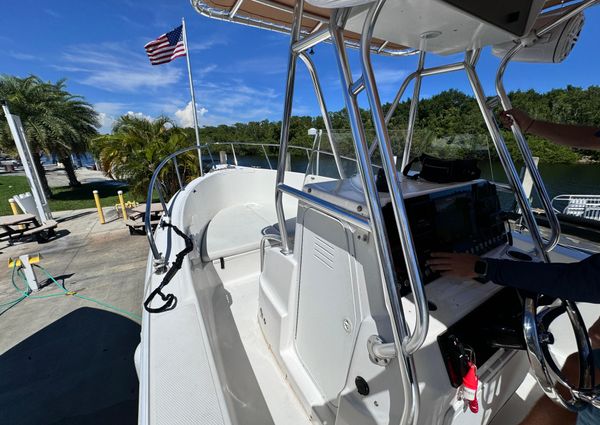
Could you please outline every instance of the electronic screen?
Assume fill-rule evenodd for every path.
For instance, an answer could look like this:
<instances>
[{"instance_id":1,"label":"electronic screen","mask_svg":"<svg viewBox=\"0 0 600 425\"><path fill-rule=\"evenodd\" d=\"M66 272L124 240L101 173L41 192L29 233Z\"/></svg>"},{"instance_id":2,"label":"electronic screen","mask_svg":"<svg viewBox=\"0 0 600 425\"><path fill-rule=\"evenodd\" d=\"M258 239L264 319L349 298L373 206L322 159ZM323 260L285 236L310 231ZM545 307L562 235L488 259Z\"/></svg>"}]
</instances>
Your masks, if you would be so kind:
<instances>
[{"instance_id":1,"label":"electronic screen","mask_svg":"<svg viewBox=\"0 0 600 425\"><path fill-rule=\"evenodd\" d=\"M528 30L527 26L530 21L529 17L532 10L532 6L535 0L507 0L497 1L475 0L441 0L451 5L480 19L520 37L526 34ZM535 12L539 12L537 7Z\"/></svg>"},{"instance_id":2,"label":"electronic screen","mask_svg":"<svg viewBox=\"0 0 600 425\"><path fill-rule=\"evenodd\" d=\"M501 209L495 186L490 183L481 181L456 188L442 190L424 195L406 199L405 204L417 255L426 283L440 276L425 267L425 263L431 252L456 252L480 255L507 242L507 232L502 218ZM399 288L401 295L407 294L410 290L401 246L392 207L389 203L383 209L388 238L394 259L394 263L399 280Z\"/></svg>"}]
</instances>

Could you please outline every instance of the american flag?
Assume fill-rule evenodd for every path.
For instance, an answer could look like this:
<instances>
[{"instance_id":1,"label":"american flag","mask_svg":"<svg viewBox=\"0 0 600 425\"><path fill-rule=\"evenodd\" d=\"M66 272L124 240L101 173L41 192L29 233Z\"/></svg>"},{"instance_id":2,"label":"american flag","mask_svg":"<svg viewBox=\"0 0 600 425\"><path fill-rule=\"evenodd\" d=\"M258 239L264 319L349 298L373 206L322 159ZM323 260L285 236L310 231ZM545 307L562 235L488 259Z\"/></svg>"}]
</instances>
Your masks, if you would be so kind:
<instances>
[{"instance_id":1,"label":"american flag","mask_svg":"<svg viewBox=\"0 0 600 425\"><path fill-rule=\"evenodd\" d=\"M169 62L178 57L186 55L186 52L183 40L183 26L180 26L148 43L144 46L152 65L157 65Z\"/></svg>"}]
</instances>

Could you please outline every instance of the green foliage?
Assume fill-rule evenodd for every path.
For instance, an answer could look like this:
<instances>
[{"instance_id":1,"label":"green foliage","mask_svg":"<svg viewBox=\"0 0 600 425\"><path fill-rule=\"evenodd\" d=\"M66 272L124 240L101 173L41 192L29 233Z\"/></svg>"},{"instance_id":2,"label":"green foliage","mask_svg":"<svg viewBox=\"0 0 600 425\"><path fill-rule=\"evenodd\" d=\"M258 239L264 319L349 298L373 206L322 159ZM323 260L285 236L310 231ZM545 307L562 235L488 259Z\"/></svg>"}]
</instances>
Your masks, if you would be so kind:
<instances>
[{"instance_id":1,"label":"green foliage","mask_svg":"<svg viewBox=\"0 0 600 425\"><path fill-rule=\"evenodd\" d=\"M72 188L67 186L54 188L54 197L49 202L51 211L59 211L91 208L95 207L94 199L92 194L93 190L98 190L101 200L102 206L107 207L114 206L118 201L117 190L124 190L126 200L135 200L139 202L143 201L145 197L135 197L128 193L128 187L123 185L119 186L109 181L86 183L76 188ZM7 200L18 194L31 191L26 176L2 175L0 178L0 215L12 215L12 211Z\"/></svg>"},{"instance_id":2,"label":"green foliage","mask_svg":"<svg viewBox=\"0 0 600 425\"><path fill-rule=\"evenodd\" d=\"M449 157L459 157L470 156L482 159L488 157L488 145L493 158L497 157L475 99L457 90L451 89L420 101L412 152L416 155L422 152ZM600 87L594 86L584 89L569 86L564 89L557 89L541 94L532 90L514 92L510 94L514 106L526 110L535 118L549 121L600 126ZM265 120L260 122L239 123L229 126L206 127L201 129L201 139L211 142L255 142L279 144L281 123ZM540 157L541 163L574 163L585 155L600 160L600 151L590 152L575 150L533 137L527 137L533 154ZM312 138L306 133L309 128L324 128L322 117L294 116L290 125L290 145L312 147ZM410 103L409 99L399 104L389 123L389 133L395 152L401 153L404 145ZM335 139L339 144L343 155L353 156L352 141L345 110L330 112ZM369 111L360 111L370 140L374 137ZM510 132L506 131L504 135L510 150L518 158L518 150ZM391 105L386 103L382 108L386 113ZM323 147L328 147L324 137Z\"/></svg>"},{"instance_id":3,"label":"green foliage","mask_svg":"<svg viewBox=\"0 0 600 425\"><path fill-rule=\"evenodd\" d=\"M112 178L127 181L134 195L139 196L145 196L148 188L150 178L160 161L177 150L193 145L193 133L177 127L166 117L160 117L152 121L129 115L124 115L116 121L112 134L96 137L91 146L92 153L97 157L102 165L102 169ZM196 151L191 151L177 157L180 172L185 180L190 180L197 176L199 172L198 157ZM178 182L174 167L169 163L162 171L160 177L170 195L175 193L178 187Z\"/></svg>"},{"instance_id":4,"label":"green foliage","mask_svg":"<svg viewBox=\"0 0 600 425\"><path fill-rule=\"evenodd\" d=\"M25 78L4 75L0 77L0 98L8 102L11 113L20 117L46 194L51 195L39 157L40 152L57 154L66 165L71 184L78 184L75 177L70 160L70 153L83 153L87 151L90 138L97 136L98 115L91 105L78 96L73 95L67 91L65 81L61 80L55 83L41 81L40 77L30 76ZM0 146L4 152L16 154L14 142L2 110L0 110Z\"/></svg>"},{"instance_id":5,"label":"green foliage","mask_svg":"<svg viewBox=\"0 0 600 425\"><path fill-rule=\"evenodd\" d=\"M65 81L61 80L55 83L45 82L35 75L24 78L4 75L0 77L0 99L7 100L12 114L18 115L23 123L27 138L33 149L40 150L49 153L84 153L87 149L87 144L91 138L97 134L98 120L98 115L89 103L85 102L81 97L70 94L66 89ZM14 150L14 144L2 111L0 111L0 145L7 150Z\"/></svg>"}]
</instances>

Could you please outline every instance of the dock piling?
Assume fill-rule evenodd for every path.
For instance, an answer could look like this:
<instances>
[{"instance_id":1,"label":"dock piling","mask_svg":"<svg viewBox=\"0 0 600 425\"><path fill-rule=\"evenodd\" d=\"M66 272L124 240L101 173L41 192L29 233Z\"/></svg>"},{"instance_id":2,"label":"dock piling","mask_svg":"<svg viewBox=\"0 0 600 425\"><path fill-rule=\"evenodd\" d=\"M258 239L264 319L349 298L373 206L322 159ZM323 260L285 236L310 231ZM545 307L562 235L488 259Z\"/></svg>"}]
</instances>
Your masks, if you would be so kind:
<instances>
[{"instance_id":1,"label":"dock piling","mask_svg":"<svg viewBox=\"0 0 600 425\"><path fill-rule=\"evenodd\" d=\"M99 198L98 190L94 190L93 193L94 198L99 218L100 224L105 224L105 220L103 212L100 201L100 196Z\"/></svg>"},{"instance_id":2,"label":"dock piling","mask_svg":"<svg viewBox=\"0 0 600 425\"><path fill-rule=\"evenodd\" d=\"M120 189L117 193L122 213L123 219L125 221L128 219L123 195L123 191L121 190Z\"/></svg>"}]
</instances>

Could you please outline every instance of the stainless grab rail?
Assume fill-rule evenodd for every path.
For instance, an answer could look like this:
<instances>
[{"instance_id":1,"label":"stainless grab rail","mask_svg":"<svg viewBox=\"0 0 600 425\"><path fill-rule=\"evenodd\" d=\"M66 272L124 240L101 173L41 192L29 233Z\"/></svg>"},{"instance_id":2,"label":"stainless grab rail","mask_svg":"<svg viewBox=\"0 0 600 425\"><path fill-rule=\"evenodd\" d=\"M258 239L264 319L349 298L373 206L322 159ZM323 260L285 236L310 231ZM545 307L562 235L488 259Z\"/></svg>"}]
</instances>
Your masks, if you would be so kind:
<instances>
[{"instance_id":1,"label":"stainless grab rail","mask_svg":"<svg viewBox=\"0 0 600 425\"><path fill-rule=\"evenodd\" d=\"M539 196L541 201L550 225L551 233L548 241L543 244L543 249L548 252L555 248L559 242L561 234L560 223L552 207L552 202L544 184L538 168L536 165L524 135L518 123L514 121L511 129L517 143L518 148L525 162L525 164L532 178L533 184ZM507 53L501 62L496 77L496 91L503 109L505 111L512 109L512 105L504 87L503 80L504 74L508 65L513 57L523 48L523 44L518 44Z\"/></svg>"},{"instance_id":2,"label":"stainless grab rail","mask_svg":"<svg viewBox=\"0 0 600 425\"><path fill-rule=\"evenodd\" d=\"M331 38L334 45L338 70L342 84L342 89L355 145L358 168L365 194L367 207L378 260L383 276L383 289L384 299L390 319L398 361L399 370L402 381L404 404L400 425L413 424L418 420L419 391L414 362L411 354L406 352L405 339L409 333L395 286L396 277L379 198L373 174L369 148L356 96L353 91L354 83L346 51L343 30L348 17L348 9L337 10L332 13L330 21ZM364 26L372 32L375 18L385 0L380 0L370 7ZM377 93L373 99L373 81L367 81L364 62L363 65L363 87L369 94L369 102L380 108ZM394 174L390 162L390 155L383 155L389 187L397 186L397 181L389 182ZM381 152L389 153L389 139L378 136L380 144L388 144L387 148ZM365 43L370 37L364 38L360 41L362 56L364 56ZM383 119L377 119L378 125L382 126ZM381 108L377 115L381 118ZM367 57L367 68L370 64Z\"/></svg>"},{"instance_id":3,"label":"stainless grab rail","mask_svg":"<svg viewBox=\"0 0 600 425\"><path fill-rule=\"evenodd\" d=\"M485 94L475 70L475 64L471 56L477 52L471 52L466 59L465 68L468 78L484 120L496 149L510 184L515 194L518 203L533 240L538 253L545 262L548 262L548 255L544 248L544 242L529 203L528 197L525 192L518 173L495 118L487 104Z\"/></svg>"},{"instance_id":4,"label":"stainless grab rail","mask_svg":"<svg viewBox=\"0 0 600 425\"><path fill-rule=\"evenodd\" d=\"M159 174L168 163L172 160L175 171L180 192L184 190L186 185L180 172L177 157L182 154L190 151L206 149L209 150L210 146L216 146L221 145L229 147L234 150L236 146L261 148L266 159L269 169L273 169L266 147L280 148L278 144L267 143L237 142L239 143L223 142L214 142L199 146L195 145L183 148L173 153L161 161L154 171L150 180L147 196L144 223L145 230L156 267L161 268L165 260L157 249L151 225L151 207L154 191L156 191L162 207L163 216L169 217L169 213L166 196L162 183L159 178ZM291 146L288 148L304 151L310 156L310 152L317 152L318 155L322 154L337 157L334 153L326 151L322 151L307 147L301 146ZM356 160L347 156L338 155L341 160L354 161ZM217 164L211 159L213 166ZM338 159L336 165L341 166ZM237 166L237 156L234 155Z\"/></svg>"},{"instance_id":5,"label":"stainless grab rail","mask_svg":"<svg viewBox=\"0 0 600 425\"><path fill-rule=\"evenodd\" d=\"M296 69L298 53L294 51L294 46L300 39L302 25L301 25L304 9L304 0L299 0L294 4L293 21L290 33L290 39L289 54L287 68L283 114L281 123L280 142L280 147L276 178L275 199L275 206L282 242L282 248L281 252L285 255L291 254L286 226L285 225L285 214L283 206L283 195L276 187L284 182L287 158L287 151L289 140L289 134L292 110Z\"/></svg>"},{"instance_id":6,"label":"stainless grab rail","mask_svg":"<svg viewBox=\"0 0 600 425\"><path fill-rule=\"evenodd\" d=\"M161 253L157 249L151 225L151 208L153 195L160 171L162 170L167 163L183 153L196 150L200 150L207 145L199 146L195 145L189 147L183 148L173 153L161 161L153 173L149 183L144 220L144 225L146 234L154 260L155 266L161 269L164 265L164 260ZM163 211L163 215L169 217L169 212L162 193L161 188L157 189L162 207ZM179 179L180 186L183 182ZM175 167L177 163L175 159ZM182 185L179 189L183 189Z\"/></svg>"},{"instance_id":7,"label":"stainless grab rail","mask_svg":"<svg viewBox=\"0 0 600 425\"><path fill-rule=\"evenodd\" d=\"M283 193L294 197L312 207L322 212L337 218L348 222L363 230L370 231L371 227L369 222L366 218L359 216L348 210L325 200L287 185L283 184L279 184L276 189L282 193Z\"/></svg>"},{"instance_id":8,"label":"stainless grab rail","mask_svg":"<svg viewBox=\"0 0 600 425\"><path fill-rule=\"evenodd\" d=\"M542 203L550 224L551 232L549 240L543 244L543 249L548 252L555 248L559 241L561 234L560 223L552 206L552 202L544 185L540 174L522 131L517 122L515 121L511 128L520 152L531 175L534 185ZM512 109L512 105L504 87L503 79L507 66L517 53L526 46L525 42L521 42L508 51L500 63L495 82L496 87L496 91L500 99L504 111ZM567 20L579 14L589 7L599 2L599 0L588 0L583 2L567 13L543 28L536 31L534 35L539 38Z\"/></svg>"},{"instance_id":9,"label":"stainless grab rail","mask_svg":"<svg viewBox=\"0 0 600 425\"><path fill-rule=\"evenodd\" d=\"M372 67L370 50L364 47L370 45L377 18L386 0L379 0L368 12L365 21L361 39L361 56L362 74L369 103L383 165L390 193L407 269L411 288L416 307L415 313L416 317L415 327L412 333L407 329L407 334L402 342L403 351L408 354L412 354L420 348L425 340L428 331L429 319L428 305L412 235L402 192L400 188L398 175L391 144ZM409 121L409 128L414 127L418 101L412 100L410 118L414 122L412 127ZM402 314L402 309L399 302L391 297L392 307ZM418 71L423 71L425 54L421 53L419 60ZM419 97L420 89L420 76L415 81L415 96ZM387 288L389 293L397 296L397 291L394 284ZM407 145L413 139L407 135ZM397 302L397 306L392 305Z\"/></svg>"}]
</instances>

